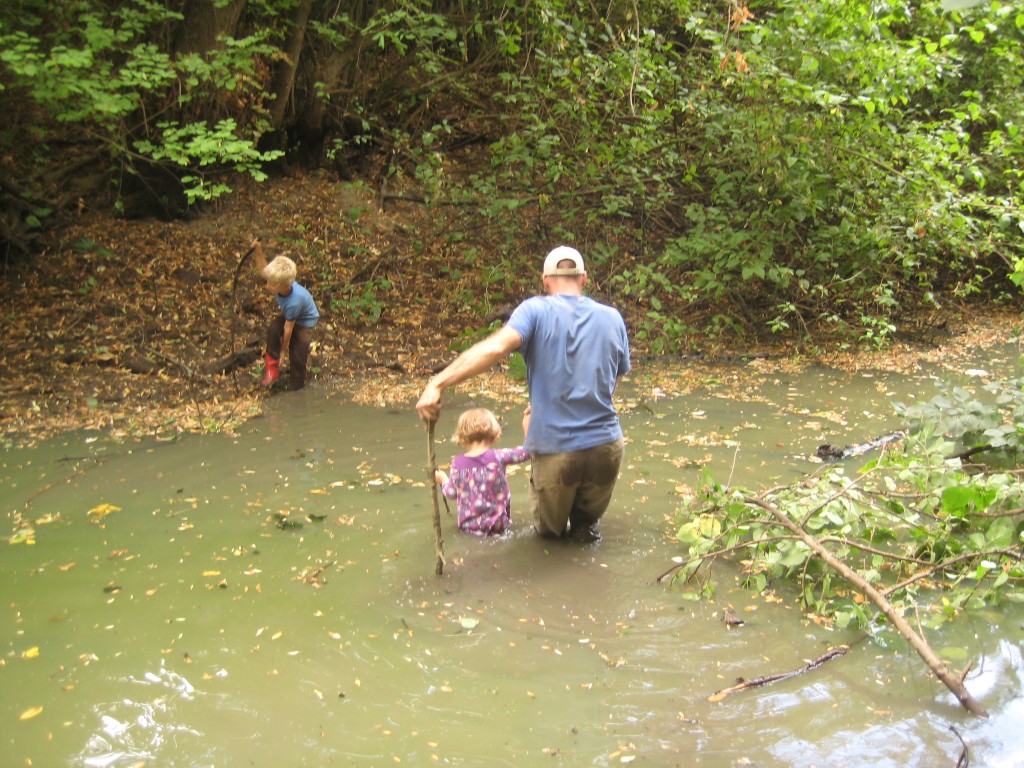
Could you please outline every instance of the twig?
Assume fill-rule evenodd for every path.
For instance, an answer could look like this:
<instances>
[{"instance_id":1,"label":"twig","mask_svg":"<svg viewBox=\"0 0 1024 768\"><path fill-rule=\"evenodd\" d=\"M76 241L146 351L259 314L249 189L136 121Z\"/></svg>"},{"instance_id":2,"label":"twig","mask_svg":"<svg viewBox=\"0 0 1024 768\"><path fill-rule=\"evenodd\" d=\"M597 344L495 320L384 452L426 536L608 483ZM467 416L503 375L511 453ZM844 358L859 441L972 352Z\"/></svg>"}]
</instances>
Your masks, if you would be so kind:
<instances>
[{"instance_id":1,"label":"twig","mask_svg":"<svg viewBox=\"0 0 1024 768\"><path fill-rule=\"evenodd\" d=\"M830 536L819 539L822 543L833 543L843 545L870 554L878 555L899 562L925 566L930 566L934 563L919 558L903 555L887 550L874 547L864 544L843 537ZM890 588L882 592L885 593L892 591Z\"/></svg>"},{"instance_id":2,"label":"twig","mask_svg":"<svg viewBox=\"0 0 1024 768\"><path fill-rule=\"evenodd\" d=\"M980 453L995 450L993 446L987 444L975 446L960 453L954 455L950 458L964 461Z\"/></svg>"},{"instance_id":3,"label":"twig","mask_svg":"<svg viewBox=\"0 0 1024 768\"><path fill-rule=\"evenodd\" d=\"M969 673L973 666L973 660L969 660L960 674L960 678L962 682L965 681Z\"/></svg>"},{"instance_id":4,"label":"twig","mask_svg":"<svg viewBox=\"0 0 1024 768\"><path fill-rule=\"evenodd\" d=\"M845 655L850 649L851 645L841 645L831 649L814 660L806 662L803 667L791 671L763 676L752 680L740 680L737 684L715 692L708 697L708 701L716 702L724 699L730 694L751 688L757 687L794 677L817 668L829 660Z\"/></svg>"},{"instance_id":5,"label":"twig","mask_svg":"<svg viewBox=\"0 0 1024 768\"><path fill-rule=\"evenodd\" d=\"M695 562L730 554L764 544L790 540L796 538L790 535L784 536L773 536L743 541L737 544L697 555L683 560L677 563L656 578L658 584L670 575ZM766 521L768 525L772 521Z\"/></svg>"},{"instance_id":6,"label":"twig","mask_svg":"<svg viewBox=\"0 0 1024 768\"><path fill-rule=\"evenodd\" d=\"M302 578L304 582L316 586L320 586L326 582L322 577L323 572L335 565L337 561L334 560L308 571Z\"/></svg>"},{"instance_id":7,"label":"twig","mask_svg":"<svg viewBox=\"0 0 1024 768\"><path fill-rule=\"evenodd\" d=\"M173 357L162 352L154 348L151 353L180 368L181 368L190 379L195 374L189 366Z\"/></svg>"},{"instance_id":8,"label":"twig","mask_svg":"<svg viewBox=\"0 0 1024 768\"><path fill-rule=\"evenodd\" d=\"M962 749L956 764L955 768L969 768L969 753L968 746L954 725L949 725L950 729L961 743Z\"/></svg>"},{"instance_id":9,"label":"twig","mask_svg":"<svg viewBox=\"0 0 1024 768\"><path fill-rule=\"evenodd\" d=\"M986 559L997 556L1004 556L1010 558L1020 558L1019 553L1005 550L990 550L986 551L966 553L950 559L933 564L901 581L880 591L883 596L887 596L933 574L938 571L944 570L957 563L974 559ZM907 561L916 562L911 560Z\"/></svg>"},{"instance_id":10,"label":"twig","mask_svg":"<svg viewBox=\"0 0 1024 768\"><path fill-rule=\"evenodd\" d=\"M726 485L726 487L731 487L732 480L735 470L739 453L740 447L737 443L732 460L732 463Z\"/></svg>"},{"instance_id":11,"label":"twig","mask_svg":"<svg viewBox=\"0 0 1024 768\"><path fill-rule=\"evenodd\" d=\"M837 492L809 511L804 517L799 524L801 528L816 514L830 503L835 500L844 496L866 477L870 472L863 474L856 478L847 486L842 487Z\"/></svg>"},{"instance_id":12,"label":"twig","mask_svg":"<svg viewBox=\"0 0 1024 768\"><path fill-rule=\"evenodd\" d=\"M242 256L236 266L232 284L232 292L231 297L233 306L237 291L237 287L241 271L245 263L254 252L257 246L256 244L253 244Z\"/></svg>"}]
</instances>

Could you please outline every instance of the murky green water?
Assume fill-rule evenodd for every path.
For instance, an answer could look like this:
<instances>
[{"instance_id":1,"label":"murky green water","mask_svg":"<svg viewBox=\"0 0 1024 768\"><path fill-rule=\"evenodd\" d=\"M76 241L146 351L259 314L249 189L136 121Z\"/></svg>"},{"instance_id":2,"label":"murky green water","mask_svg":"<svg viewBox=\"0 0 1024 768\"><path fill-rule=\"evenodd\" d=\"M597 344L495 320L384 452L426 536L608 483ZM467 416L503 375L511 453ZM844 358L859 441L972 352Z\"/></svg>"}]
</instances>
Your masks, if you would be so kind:
<instances>
[{"instance_id":1,"label":"murky green water","mask_svg":"<svg viewBox=\"0 0 1024 768\"><path fill-rule=\"evenodd\" d=\"M896 428L890 400L935 394L927 378L818 369L794 375L754 366L708 370L709 388L688 394L653 393L641 372L622 388L629 458L599 545L581 547L537 540L519 507L514 536L487 542L457 534L452 517L443 519L449 565L436 578L424 431L411 408L387 412L329 401L316 389L272 399L267 414L236 436L189 437L176 442L118 445L81 434L3 455L0 494L9 521L17 511L35 523L35 545L0 543L0 662L0 763L4 766L380 766L385 765L558 766L953 766L962 747L951 727L969 743L973 765L1019 766L1023 752L1024 612L973 614L933 645L968 646L979 659L968 686L993 715L987 722L966 715L911 651L863 644L815 672L710 703L707 695L736 681L797 668L852 636L809 624L789 604L768 602L734 586L723 569L714 605L686 599L682 591L655 583L679 549L667 537L681 490L696 483L701 466L745 486L795 478L816 467L809 459L820 442L853 443ZM1016 373L1016 358L1010 353L983 361L997 376ZM731 631L717 617L728 603L748 622ZM446 410L437 434L449 434L458 408ZM526 500L524 473L511 479L516 500ZM515 411L508 411L509 439L519 427ZM437 454L445 462L455 448L442 441ZM302 527L280 527L282 514Z\"/></svg>"}]
</instances>

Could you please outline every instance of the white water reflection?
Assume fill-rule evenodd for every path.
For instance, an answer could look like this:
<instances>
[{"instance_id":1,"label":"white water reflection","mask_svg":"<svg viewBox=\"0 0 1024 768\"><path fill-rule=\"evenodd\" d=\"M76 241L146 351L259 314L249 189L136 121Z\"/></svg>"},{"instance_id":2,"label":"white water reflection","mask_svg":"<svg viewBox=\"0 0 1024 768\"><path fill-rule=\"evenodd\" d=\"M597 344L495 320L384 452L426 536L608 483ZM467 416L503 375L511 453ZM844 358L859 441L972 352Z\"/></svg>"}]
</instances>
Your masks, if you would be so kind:
<instances>
[{"instance_id":1,"label":"white water reflection","mask_svg":"<svg viewBox=\"0 0 1024 768\"><path fill-rule=\"evenodd\" d=\"M170 750L194 748L200 745L203 734L196 730L178 725L180 704L192 700L196 690L184 677L161 667L157 672L145 672L140 679L130 675L125 681L133 687L143 689L131 697L112 703L94 705L93 710L99 721L95 732L88 739L79 756L81 765L87 768L125 768L132 766L148 765L152 761L159 761Z\"/></svg>"}]
</instances>

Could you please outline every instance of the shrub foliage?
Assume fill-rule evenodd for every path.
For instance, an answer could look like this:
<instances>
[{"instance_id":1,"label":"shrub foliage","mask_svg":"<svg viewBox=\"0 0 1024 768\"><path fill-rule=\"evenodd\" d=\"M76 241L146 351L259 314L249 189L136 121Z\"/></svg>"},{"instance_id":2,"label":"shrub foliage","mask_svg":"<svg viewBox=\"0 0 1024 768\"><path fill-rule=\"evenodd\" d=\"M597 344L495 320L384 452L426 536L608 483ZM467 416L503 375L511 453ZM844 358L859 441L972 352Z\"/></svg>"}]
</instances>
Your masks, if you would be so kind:
<instances>
[{"instance_id":1,"label":"shrub foliage","mask_svg":"<svg viewBox=\"0 0 1024 768\"><path fill-rule=\"evenodd\" d=\"M884 345L903 315L961 298L1008 299L1023 278L1021 138L1024 13L1000 0L953 12L934 2L722 2L718 0L648 0L596 5L578 0L543 0L519 5L421 0L367 0L339 5L318 0L231 0L170 2L86 0L54 6L41 0L16 0L0 8L0 104L10 119L0 138L7 160L2 238L8 250L31 248L30 236L70 202L54 190L89 159L102 165L113 205L132 215L138 195L167 215L180 215L229 191L241 172L260 179L283 163L333 167L343 178L362 177L385 190L412 186L427 205L466 212L449 233L469 261L484 256L502 275L521 275L524 256L558 240L576 241L590 256L598 287L629 306L636 335L658 352L686 348L698 317L702 336L738 329L801 335L823 333Z\"/></svg>"}]
</instances>

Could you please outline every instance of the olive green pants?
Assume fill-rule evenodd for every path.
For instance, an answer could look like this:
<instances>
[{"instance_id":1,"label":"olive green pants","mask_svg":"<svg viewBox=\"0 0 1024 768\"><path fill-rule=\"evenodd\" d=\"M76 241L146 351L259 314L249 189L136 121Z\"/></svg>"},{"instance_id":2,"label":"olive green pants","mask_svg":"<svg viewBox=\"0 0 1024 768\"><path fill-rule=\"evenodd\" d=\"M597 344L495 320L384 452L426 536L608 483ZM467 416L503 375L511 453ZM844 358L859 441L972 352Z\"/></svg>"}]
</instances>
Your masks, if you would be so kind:
<instances>
[{"instance_id":1,"label":"olive green pants","mask_svg":"<svg viewBox=\"0 0 1024 768\"><path fill-rule=\"evenodd\" d=\"M529 496L535 528L541 536L553 538L579 534L594 528L608 507L617 479L624 452L624 443L622 439L580 451L555 454L533 454Z\"/></svg>"}]
</instances>

